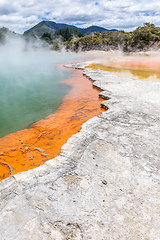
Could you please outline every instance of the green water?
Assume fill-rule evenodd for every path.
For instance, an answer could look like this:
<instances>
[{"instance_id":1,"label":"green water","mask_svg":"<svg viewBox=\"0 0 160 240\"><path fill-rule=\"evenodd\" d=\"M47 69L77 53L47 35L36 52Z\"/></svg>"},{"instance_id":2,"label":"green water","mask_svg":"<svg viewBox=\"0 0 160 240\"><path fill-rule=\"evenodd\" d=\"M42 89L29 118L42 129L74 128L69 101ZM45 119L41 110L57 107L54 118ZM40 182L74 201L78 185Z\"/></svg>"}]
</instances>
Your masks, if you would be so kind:
<instances>
[{"instance_id":1,"label":"green water","mask_svg":"<svg viewBox=\"0 0 160 240\"><path fill-rule=\"evenodd\" d=\"M72 70L67 69L63 70L55 66L56 64L61 63L66 63L73 62L80 59L79 57L71 54L45 53L46 52L38 53L21 53L19 52L15 54L6 54L2 53L2 57L0 60L0 138L14 132L27 128L33 123L41 119L46 117L56 111L60 105L64 96L66 95L70 88L71 87L60 83L61 81L66 79L70 77Z\"/></svg>"}]
</instances>

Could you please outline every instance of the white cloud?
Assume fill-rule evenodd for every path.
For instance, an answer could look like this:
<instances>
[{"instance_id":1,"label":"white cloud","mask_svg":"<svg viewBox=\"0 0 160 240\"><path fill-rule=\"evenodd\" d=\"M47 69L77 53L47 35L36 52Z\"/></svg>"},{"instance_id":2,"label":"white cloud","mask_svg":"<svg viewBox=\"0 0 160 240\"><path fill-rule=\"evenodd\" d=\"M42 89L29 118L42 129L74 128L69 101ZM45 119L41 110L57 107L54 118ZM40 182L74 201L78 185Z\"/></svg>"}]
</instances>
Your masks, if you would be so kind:
<instances>
[{"instance_id":1,"label":"white cloud","mask_svg":"<svg viewBox=\"0 0 160 240\"><path fill-rule=\"evenodd\" d=\"M142 26L144 22L150 22L160 26L160 5L157 0L127 0L129 1L123 0L73 0L44 0L0 0L0 27L6 26L11 30L18 32L22 32L27 29L33 26L42 20L46 19L69 24L84 23L86 24L80 26L82 27L96 25L104 27L108 29L114 28L127 30L133 30L138 26Z\"/></svg>"}]
</instances>

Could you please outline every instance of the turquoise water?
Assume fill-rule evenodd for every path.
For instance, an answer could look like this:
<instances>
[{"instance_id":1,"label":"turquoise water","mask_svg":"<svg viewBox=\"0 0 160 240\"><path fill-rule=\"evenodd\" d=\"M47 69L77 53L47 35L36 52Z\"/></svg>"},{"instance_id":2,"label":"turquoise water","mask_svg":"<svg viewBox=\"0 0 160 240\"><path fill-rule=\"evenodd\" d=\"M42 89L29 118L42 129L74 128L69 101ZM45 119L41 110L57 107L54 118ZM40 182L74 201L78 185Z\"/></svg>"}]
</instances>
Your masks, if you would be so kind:
<instances>
[{"instance_id":1,"label":"turquoise water","mask_svg":"<svg viewBox=\"0 0 160 240\"><path fill-rule=\"evenodd\" d=\"M67 94L71 87L60 83L61 81L69 78L72 72L72 70L67 69L63 70L55 66L56 64L63 63L68 63L80 60L80 57L72 54L63 54L44 52L39 53L37 52L34 53L22 52L13 53L6 54L2 53L0 61L0 138L14 132L27 128L32 124L37 121L48 116L58 109L62 101L63 97Z\"/></svg>"}]
</instances>

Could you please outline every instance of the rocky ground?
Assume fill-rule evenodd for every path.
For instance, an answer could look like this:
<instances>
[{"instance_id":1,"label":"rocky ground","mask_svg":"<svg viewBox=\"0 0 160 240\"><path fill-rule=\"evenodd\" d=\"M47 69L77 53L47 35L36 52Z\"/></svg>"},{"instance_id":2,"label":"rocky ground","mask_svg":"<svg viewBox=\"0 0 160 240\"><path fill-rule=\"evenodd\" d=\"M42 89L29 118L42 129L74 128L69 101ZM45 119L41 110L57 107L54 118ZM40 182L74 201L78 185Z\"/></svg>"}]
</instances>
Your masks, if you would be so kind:
<instances>
[{"instance_id":1,"label":"rocky ground","mask_svg":"<svg viewBox=\"0 0 160 240\"><path fill-rule=\"evenodd\" d=\"M84 69L84 74L88 76L93 82L94 86L103 91L99 95L106 100L101 104L108 110L102 113L99 117L95 117L83 124L80 132L70 138L62 148L60 155L41 166L32 170L14 175L14 176L0 182L0 240L26 240L30 239L35 240L47 239L60 240L79 239L110 240L114 239L129 240L160 240L160 234L160 122L160 82L142 81L118 77L110 73L98 70ZM71 67L83 68L85 64L76 64Z\"/></svg>"}]
</instances>

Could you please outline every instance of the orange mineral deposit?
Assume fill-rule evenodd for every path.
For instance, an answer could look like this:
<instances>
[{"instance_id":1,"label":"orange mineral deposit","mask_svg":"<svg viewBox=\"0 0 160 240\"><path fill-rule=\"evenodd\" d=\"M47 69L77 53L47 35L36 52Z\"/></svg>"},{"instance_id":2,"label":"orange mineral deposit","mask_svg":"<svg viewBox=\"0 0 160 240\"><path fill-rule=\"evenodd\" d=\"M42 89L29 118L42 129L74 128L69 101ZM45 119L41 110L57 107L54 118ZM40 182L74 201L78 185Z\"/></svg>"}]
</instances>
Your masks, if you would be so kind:
<instances>
[{"instance_id":1,"label":"orange mineral deposit","mask_svg":"<svg viewBox=\"0 0 160 240\"><path fill-rule=\"evenodd\" d=\"M147 59L140 58L134 59L130 59L126 57L126 62L123 58L119 61L111 61L104 63L96 63L90 64L87 68L97 69L105 71L112 72L116 73L118 76L125 77L132 77L135 79L147 79L153 81L159 81L160 79L160 60L156 59L149 58Z\"/></svg>"},{"instance_id":2,"label":"orange mineral deposit","mask_svg":"<svg viewBox=\"0 0 160 240\"><path fill-rule=\"evenodd\" d=\"M53 158L60 153L61 146L65 143L67 139L80 130L82 124L86 121L94 116L98 116L102 111L100 104L102 100L98 98L98 90L92 88L92 83L87 78L82 75L82 70L75 70L71 78L65 81L61 84L68 84L72 86L72 88L68 95L64 98L62 103L58 110L53 114L49 116L45 119L39 121L35 123L28 129L22 130L18 132L11 134L0 139L0 180L4 179L10 176L19 172L28 170L39 166L48 160Z\"/></svg>"}]
</instances>

